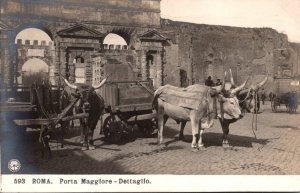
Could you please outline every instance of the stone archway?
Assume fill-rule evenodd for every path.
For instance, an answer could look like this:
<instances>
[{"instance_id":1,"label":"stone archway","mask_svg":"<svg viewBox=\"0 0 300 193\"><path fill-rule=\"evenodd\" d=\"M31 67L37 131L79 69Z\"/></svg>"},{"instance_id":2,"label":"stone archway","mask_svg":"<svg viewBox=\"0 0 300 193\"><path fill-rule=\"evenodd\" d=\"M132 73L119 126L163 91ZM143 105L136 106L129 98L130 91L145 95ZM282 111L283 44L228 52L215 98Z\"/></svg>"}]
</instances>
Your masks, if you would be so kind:
<instances>
[{"instance_id":1,"label":"stone archway","mask_svg":"<svg viewBox=\"0 0 300 193\"><path fill-rule=\"evenodd\" d=\"M46 62L41 59L37 58L31 58L23 64L21 70L21 74L19 77L18 83L22 85L23 86L28 87L32 85L35 81L40 82L49 80L49 66Z\"/></svg>"},{"instance_id":2,"label":"stone archway","mask_svg":"<svg viewBox=\"0 0 300 193\"><path fill-rule=\"evenodd\" d=\"M23 76L22 69L28 61L36 60L40 60L41 63L45 63L48 67L47 74L47 78L49 75L49 66L53 66L53 52L54 46L51 37L47 34L49 34L49 30L45 30L45 28L41 26L37 25L30 25L32 26L36 26L40 28L24 28L26 29L20 28L16 30L19 31L14 40L15 44L14 43L15 56L14 61L14 65L12 70L14 75L14 84L17 85L23 84L22 78ZM53 70L51 69L51 73L53 77ZM35 33L35 36L31 35ZM20 29L24 29L22 30L20 31ZM24 25L27 26L29 25Z\"/></svg>"},{"instance_id":3,"label":"stone archway","mask_svg":"<svg viewBox=\"0 0 300 193\"><path fill-rule=\"evenodd\" d=\"M0 22L8 26L0 34L4 42L3 46L5 50L1 56L1 81L13 86L16 73L15 68L15 63L18 57L16 47L13 43L17 34L22 30L29 27L37 28L42 30L50 36L53 42L53 46L50 67L51 82L60 84L60 74L65 76L69 74L70 79L74 78L74 73L73 57L78 50L82 50L89 57L83 59L86 66L87 85L92 83L92 67L91 58L94 53L102 49L103 39L107 33L114 33L119 35L124 38L130 50L134 50L129 58L134 57L134 66L130 66L136 71L140 71L142 62L141 57L141 52L143 49L139 40L139 34L143 34L160 28L160 1L154 0L147 0L147 4L142 0L125 0L117 4L113 1L99 0L96 4L94 0L73 0L49 1L37 1L33 0L21 1L2 0L1 5L2 9ZM141 72L134 72L140 75ZM126 64L129 59L125 59Z\"/></svg>"},{"instance_id":4,"label":"stone archway","mask_svg":"<svg viewBox=\"0 0 300 193\"><path fill-rule=\"evenodd\" d=\"M119 35L115 33L108 33L105 37L103 41L103 48L106 49L106 48L109 49L113 49L120 50L124 49L124 50L128 49L128 43L124 37Z\"/></svg>"}]
</instances>

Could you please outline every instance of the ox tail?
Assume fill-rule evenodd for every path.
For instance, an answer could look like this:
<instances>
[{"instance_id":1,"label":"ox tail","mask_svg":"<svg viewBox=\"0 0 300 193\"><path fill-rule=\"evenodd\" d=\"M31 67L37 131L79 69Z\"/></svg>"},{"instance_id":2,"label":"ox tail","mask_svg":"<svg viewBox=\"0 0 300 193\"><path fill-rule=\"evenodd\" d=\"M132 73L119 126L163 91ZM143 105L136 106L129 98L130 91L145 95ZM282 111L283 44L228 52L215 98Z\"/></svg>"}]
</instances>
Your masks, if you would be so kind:
<instances>
[{"instance_id":1,"label":"ox tail","mask_svg":"<svg viewBox=\"0 0 300 193\"><path fill-rule=\"evenodd\" d=\"M158 101L159 93L158 95L157 91L154 92L154 97L152 103L152 109L157 111L158 107Z\"/></svg>"}]
</instances>

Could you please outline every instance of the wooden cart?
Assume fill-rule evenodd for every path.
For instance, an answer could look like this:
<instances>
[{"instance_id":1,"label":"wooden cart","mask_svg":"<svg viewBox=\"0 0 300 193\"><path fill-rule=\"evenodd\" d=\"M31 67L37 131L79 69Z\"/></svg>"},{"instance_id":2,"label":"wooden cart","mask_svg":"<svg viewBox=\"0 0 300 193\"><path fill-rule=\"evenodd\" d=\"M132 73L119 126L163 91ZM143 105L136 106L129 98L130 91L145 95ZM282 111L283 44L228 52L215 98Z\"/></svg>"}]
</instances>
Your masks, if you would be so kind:
<instances>
[{"instance_id":1,"label":"wooden cart","mask_svg":"<svg viewBox=\"0 0 300 193\"><path fill-rule=\"evenodd\" d=\"M156 116L152 112L153 90L152 81L151 80L147 81L141 81L107 82L104 87L100 90L99 94L104 98L106 108L105 108L107 115L104 120L102 125L102 129L105 136L109 141L113 143L117 143L121 139L124 134L130 134L136 127L147 137L151 135L156 127Z\"/></svg>"},{"instance_id":2,"label":"wooden cart","mask_svg":"<svg viewBox=\"0 0 300 193\"><path fill-rule=\"evenodd\" d=\"M42 148L42 157L46 152L49 157L51 157L51 151L49 145L50 133L56 128L59 123L76 119L84 118L88 117L88 113L83 113L70 116L68 114L73 108L79 99L80 98L75 98L66 108L59 112L58 103L60 89L56 87L55 88L50 85L44 84L35 84L31 89L25 89L21 92L30 92L29 98L30 102L25 102L7 101L1 103L0 111L5 113L5 117L9 123L13 122L12 126L15 128L24 130L28 127L40 130L39 138Z\"/></svg>"},{"instance_id":3,"label":"wooden cart","mask_svg":"<svg viewBox=\"0 0 300 193\"><path fill-rule=\"evenodd\" d=\"M119 82L108 82L97 92L104 98L105 104L105 115L101 117L101 130L106 138L113 143L118 143L124 135L132 134L133 130L138 127L141 132L146 136L150 136L156 127L156 117L152 112L152 106L153 94L152 81L133 81ZM64 109L59 112L58 107L60 88L47 88L43 85L34 85L36 86L30 89L30 102L6 102L1 104L1 111L12 115L10 119L14 122L15 126L24 129L28 127L33 128L40 129L40 136L39 140L42 144L43 152L51 152L49 146L48 142L50 138L49 134L56 129L58 124L67 121L89 117L87 113L68 115L72 110L79 99L75 99ZM52 97L48 98L50 94Z\"/></svg>"}]
</instances>

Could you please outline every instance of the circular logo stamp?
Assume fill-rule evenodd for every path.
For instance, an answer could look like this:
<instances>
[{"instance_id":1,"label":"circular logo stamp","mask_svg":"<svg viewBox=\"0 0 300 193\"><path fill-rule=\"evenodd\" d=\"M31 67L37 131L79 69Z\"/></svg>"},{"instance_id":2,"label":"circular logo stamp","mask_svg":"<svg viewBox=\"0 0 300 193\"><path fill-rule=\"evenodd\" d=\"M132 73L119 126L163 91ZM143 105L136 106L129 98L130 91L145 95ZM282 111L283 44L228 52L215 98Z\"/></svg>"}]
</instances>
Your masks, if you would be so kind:
<instances>
[{"instance_id":1,"label":"circular logo stamp","mask_svg":"<svg viewBox=\"0 0 300 193\"><path fill-rule=\"evenodd\" d=\"M18 172L20 169L21 168L21 164L19 160L15 159L11 159L8 163L8 169L12 172Z\"/></svg>"}]
</instances>

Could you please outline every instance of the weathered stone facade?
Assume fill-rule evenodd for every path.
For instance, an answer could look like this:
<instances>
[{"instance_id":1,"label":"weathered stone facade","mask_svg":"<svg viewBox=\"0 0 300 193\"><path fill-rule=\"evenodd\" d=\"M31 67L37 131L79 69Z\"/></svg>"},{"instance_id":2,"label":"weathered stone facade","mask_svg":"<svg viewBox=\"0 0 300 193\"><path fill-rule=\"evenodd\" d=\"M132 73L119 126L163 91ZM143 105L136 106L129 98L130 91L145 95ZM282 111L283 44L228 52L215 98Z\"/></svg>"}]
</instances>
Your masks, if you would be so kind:
<instances>
[{"instance_id":1,"label":"weathered stone facade","mask_svg":"<svg viewBox=\"0 0 300 193\"><path fill-rule=\"evenodd\" d=\"M14 76L16 70L17 46L14 42L18 33L24 29L31 27L40 29L47 33L54 43L54 57L52 63L49 64L51 82L60 84L60 75L66 76L71 81L82 81L89 84L92 84L92 62L91 55L104 49L103 41L107 34L114 33L123 37L127 44L129 50L134 50L133 55L139 57L136 59L139 63L148 62L144 58L151 54L155 58L154 65L157 71L152 77L142 76L139 78L152 78L157 86L163 83L162 69L164 59L163 50L167 39L161 35L158 31L160 27L160 0L89 0L81 1L73 0L35 1L3 0L1 3L1 22L8 26L10 30L2 30L1 36L9 43L5 46L9 52L4 55L1 60L8 63L2 62L1 66L8 71L1 71L2 83L14 85ZM147 69L141 68L141 74L146 74ZM84 73L86 77L75 76ZM138 64L142 67L146 64Z\"/></svg>"},{"instance_id":2,"label":"weathered stone facade","mask_svg":"<svg viewBox=\"0 0 300 193\"><path fill-rule=\"evenodd\" d=\"M292 65L293 72L292 70L293 74L291 74L295 77L298 77L300 80L300 43L290 43L290 63L294 65Z\"/></svg>"},{"instance_id":3,"label":"weathered stone facade","mask_svg":"<svg viewBox=\"0 0 300 193\"><path fill-rule=\"evenodd\" d=\"M128 74L127 79L135 78L139 80L152 79L155 87L165 84L171 84L179 86L185 86L197 83L202 83L210 74L214 79L223 78L225 70L232 69L234 78L239 83L246 79L249 74L253 80L259 80L267 74L271 77L296 76L300 74L299 57L300 45L289 43L287 36L269 28L244 28L196 24L172 21L160 18L160 0L55 0L49 1L43 0L37 1L1 0L1 66L0 70L1 76L1 83L12 85L16 84L15 76L26 57L18 56L18 44L14 43L17 34L24 29L32 27L40 29L47 33L53 42L52 55L46 54L46 59L49 65L49 75L52 83L60 84L60 75L67 77L69 81L82 82L90 84L99 80L110 73L111 69L103 68L104 72L99 69L93 68L95 61L92 57L96 57L105 64L116 65L120 63L128 65L127 69L133 70L132 75ZM114 33L120 35L127 43L126 49L117 46L117 51L111 49L110 45L103 45L103 41L108 33Z\"/></svg>"},{"instance_id":4,"label":"weathered stone facade","mask_svg":"<svg viewBox=\"0 0 300 193\"><path fill-rule=\"evenodd\" d=\"M194 24L167 20L162 20L162 26L161 30L165 36L171 39L169 48L167 46L167 57L166 72L167 76L165 82L179 85L189 85L195 83L203 83L206 78L210 75L215 79L224 77L224 70L232 69L234 78L240 83L246 79L249 74L255 80L259 79L268 74L271 78L279 76L293 76L299 74L299 60L296 56L299 51L299 46L294 45L289 43L287 36L269 28L244 28L220 26Z\"/></svg>"}]
</instances>

